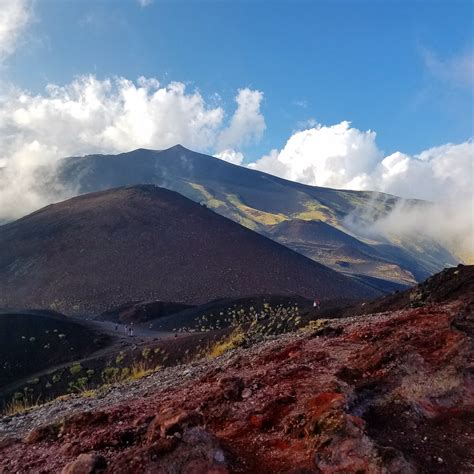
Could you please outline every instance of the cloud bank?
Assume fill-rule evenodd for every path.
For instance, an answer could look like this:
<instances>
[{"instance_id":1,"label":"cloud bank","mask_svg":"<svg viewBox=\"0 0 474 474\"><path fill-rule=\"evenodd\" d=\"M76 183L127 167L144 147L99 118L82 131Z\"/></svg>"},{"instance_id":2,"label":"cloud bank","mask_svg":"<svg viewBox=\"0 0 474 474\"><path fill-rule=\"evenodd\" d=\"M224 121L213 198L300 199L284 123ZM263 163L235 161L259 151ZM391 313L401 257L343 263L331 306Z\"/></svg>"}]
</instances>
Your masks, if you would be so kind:
<instances>
[{"instance_id":1,"label":"cloud bank","mask_svg":"<svg viewBox=\"0 0 474 474\"><path fill-rule=\"evenodd\" d=\"M261 135L265 127L265 122L259 108L263 96L262 92L245 89L239 90L236 97L237 107L236 112L227 119L223 107L209 104L198 91L188 91L183 83L178 82L162 85L155 79L140 78L135 82L120 77L111 79L100 80L92 75L79 77L67 86L48 85L44 95L33 95L15 88L10 88L0 95L0 169L0 177L4 184L0 190L0 219L14 218L50 201L51 195L44 196L40 186L38 172L54 174L54 167L61 157L99 153L115 153L138 148L164 149L179 143L192 149L205 152L218 149L226 156L224 145L233 148L243 146Z\"/></svg>"},{"instance_id":2,"label":"cloud bank","mask_svg":"<svg viewBox=\"0 0 474 474\"><path fill-rule=\"evenodd\" d=\"M414 207L402 201L388 216L373 222L371 227L364 230L369 234L399 236L428 236L454 249L463 258L472 261L474 257L474 178L474 141L470 140L460 144L447 144L426 150L416 155L410 155L400 152L385 156L377 146L375 131L362 131L352 127L348 121L331 126L321 125L294 133L281 150L274 150L248 167L306 184L344 189L379 191L407 198L415 198L433 201L436 205L428 207ZM355 220L348 219L348 224L353 225Z\"/></svg>"},{"instance_id":3,"label":"cloud bank","mask_svg":"<svg viewBox=\"0 0 474 474\"><path fill-rule=\"evenodd\" d=\"M398 151L386 157L376 144L376 133L372 131L362 131L352 127L349 122L345 121L332 126L321 125L294 133L288 140L282 150L273 150L267 155L248 166L252 168L305 184L344 189L375 190L405 197L436 201L458 195L466 196L472 194L474 145L472 140L459 144L448 144L426 150L413 156Z\"/></svg>"}]
</instances>

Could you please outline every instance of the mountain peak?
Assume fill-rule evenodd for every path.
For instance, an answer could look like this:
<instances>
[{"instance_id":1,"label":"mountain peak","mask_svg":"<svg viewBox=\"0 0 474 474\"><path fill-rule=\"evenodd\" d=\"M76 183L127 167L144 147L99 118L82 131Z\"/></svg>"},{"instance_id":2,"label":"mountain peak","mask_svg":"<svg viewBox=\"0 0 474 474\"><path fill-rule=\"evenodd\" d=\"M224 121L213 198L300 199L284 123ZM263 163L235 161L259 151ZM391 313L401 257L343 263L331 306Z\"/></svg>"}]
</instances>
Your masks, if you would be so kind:
<instances>
[{"instance_id":1,"label":"mountain peak","mask_svg":"<svg viewBox=\"0 0 474 474\"><path fill-rule=\"evenodd\" d=\"M185 151L189 152L192 151L188 149L179 143L167 149L168 150Z\"/></svg>"}]
</instances>

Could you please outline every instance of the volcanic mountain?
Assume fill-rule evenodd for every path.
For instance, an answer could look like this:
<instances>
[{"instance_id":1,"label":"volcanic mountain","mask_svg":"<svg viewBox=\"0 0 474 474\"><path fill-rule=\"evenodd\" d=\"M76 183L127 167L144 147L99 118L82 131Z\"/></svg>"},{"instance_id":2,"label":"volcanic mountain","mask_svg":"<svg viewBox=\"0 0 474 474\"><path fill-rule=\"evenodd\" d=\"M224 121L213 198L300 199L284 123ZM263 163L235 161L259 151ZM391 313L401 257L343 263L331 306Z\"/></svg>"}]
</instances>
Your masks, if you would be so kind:
<instances>
[{"instance_id":1,"label":"volcanic mountain","mask_svg":"<svg viewBox=\"0 0 474 474\"><path fill-rule=\"evenodd\" d=\"M377 292L362 284L313 261L218 214L172 191L149 185L144 185L88 194L46 207L14 222L0 227L0 307L43 307L76 314L98 313L131 301L162 300L196 305L221 297L236 297L258 294L296 294L311 298L317 296L322 299L373 297Z\"/></svg>"},{"instance_id":2,"label":"volcanic mountain","mask_svg":"<svg viewBox=\"0 0 474 474\"><path fill-rule=\"evenodd\" d=\"M196 153L179 145L160 151L141 149L116 155L93 155L63 159L55 182L74 195L136 184L153 184L173 190L199 203L204 203L216 212L300 252L305 247L304 255L338 271L381 279L405 285L420 281L448 266L456 265L459 260L447 249L430 239L419 236L407 239L399 235L382 235L373 230L373 221L388 214L401 203L408 206L427 206L425 202L413 200L405 201L397 197L381 193L339 190L310 186L286 180L242 166L237 166L204 154ZM309 240L294 239L294 226L288 224L297 221L297 227L302 228L301 220L309 223L322 222L328 226L308 226ZM321 231L327 243L323 245L317 240ZM363 253L354 258L353 251L362 249ZM344 240L346 246L336 252ZM285 224L276 229L277 224Z\"/></svg>"}]
</instances>

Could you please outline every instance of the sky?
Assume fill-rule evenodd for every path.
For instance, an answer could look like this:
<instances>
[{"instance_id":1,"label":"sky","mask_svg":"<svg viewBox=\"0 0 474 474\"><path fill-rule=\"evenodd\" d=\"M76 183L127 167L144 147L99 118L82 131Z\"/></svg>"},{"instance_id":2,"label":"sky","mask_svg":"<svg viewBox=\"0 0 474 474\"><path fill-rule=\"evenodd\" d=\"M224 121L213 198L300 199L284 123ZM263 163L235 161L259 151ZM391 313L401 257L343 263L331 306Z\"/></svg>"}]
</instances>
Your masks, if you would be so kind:
<instances>
[{"instance_id":1,"label":"sky","mask_svg":"<svg viewBox=\"0 0 474 474\"><path fill-rule=\"evenodd\" d=\"M0 212L24 200L21 213L38 205L37 196L27 197L35 168L56 163L63 156L121 152L140 147L161 149L178 143L243 166L247 166L308 184L350 189L373 189L415 198L438 200L459 193L472 204L474 142L473 117L474 99L473 2L453 0L251 1L141 0L0 0L0 166L8 170L10 186L0 191Z\"/></svg>"}]
</instances>

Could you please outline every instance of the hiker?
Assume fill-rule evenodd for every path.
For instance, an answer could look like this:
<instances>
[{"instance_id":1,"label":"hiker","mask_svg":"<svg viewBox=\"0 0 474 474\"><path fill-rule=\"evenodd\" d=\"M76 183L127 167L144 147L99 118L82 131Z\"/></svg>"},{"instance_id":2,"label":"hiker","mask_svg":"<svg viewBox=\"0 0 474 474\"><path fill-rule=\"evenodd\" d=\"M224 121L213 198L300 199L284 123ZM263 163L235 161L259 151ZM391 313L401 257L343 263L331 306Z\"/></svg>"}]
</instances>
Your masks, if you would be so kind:
<instances>
[{"instance_id":1,"label":"hiker","mask_svg":"<svg viewBox=\"0 0 474 474\"><path fill-rule=\"evenodd\" d=\"M316 298L313 303L313 308L318 309L320 309L321 302L320 302L319 298Z\"/></svg>"}]
</instances>

